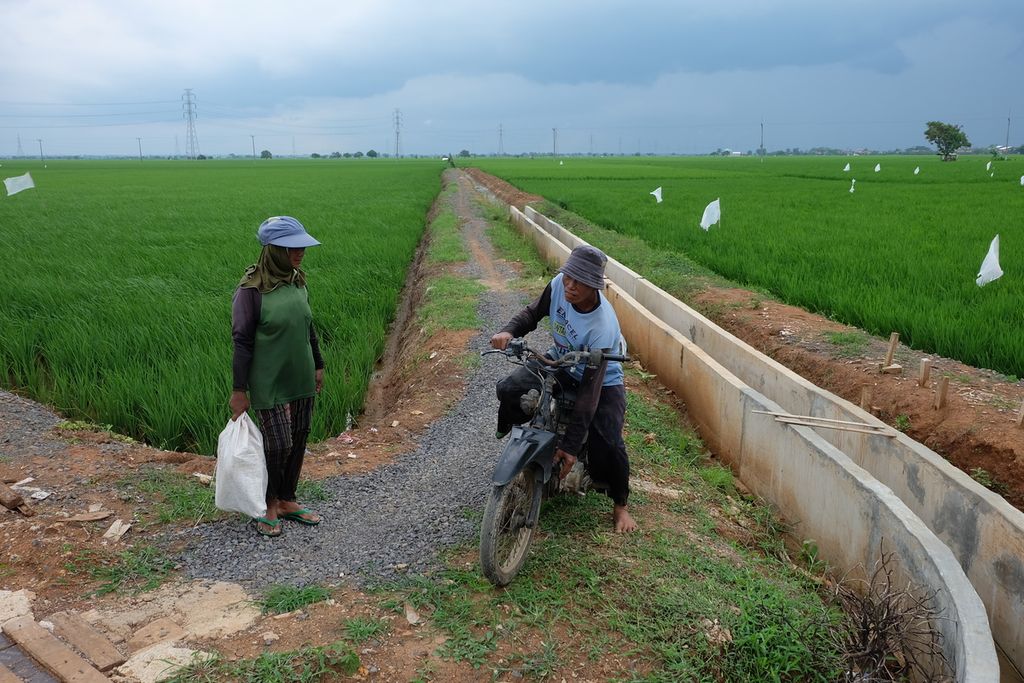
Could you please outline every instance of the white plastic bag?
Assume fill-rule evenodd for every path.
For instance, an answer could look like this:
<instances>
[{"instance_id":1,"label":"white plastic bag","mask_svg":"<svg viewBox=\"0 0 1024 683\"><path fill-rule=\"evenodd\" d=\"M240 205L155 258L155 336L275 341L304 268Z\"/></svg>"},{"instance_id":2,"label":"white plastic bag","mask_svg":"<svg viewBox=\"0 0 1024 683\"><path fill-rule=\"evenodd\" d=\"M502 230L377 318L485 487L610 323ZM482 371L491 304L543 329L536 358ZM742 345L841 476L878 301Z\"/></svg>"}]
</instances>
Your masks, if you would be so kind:
<instances>
[{"instance_id":1,"label":"white plastic bag","mask_svg":"<svg viewBox=\"0 0 1024 683\"><path fill-rule=\"evenodd\" d=\"M230 421L219 436L215 480L215 504L217 508L226 511L239 512L253 518L266 516L266 492L268 481L262 435L259 429L246 412L236 420Z\"/></svg>"}]
</instances>

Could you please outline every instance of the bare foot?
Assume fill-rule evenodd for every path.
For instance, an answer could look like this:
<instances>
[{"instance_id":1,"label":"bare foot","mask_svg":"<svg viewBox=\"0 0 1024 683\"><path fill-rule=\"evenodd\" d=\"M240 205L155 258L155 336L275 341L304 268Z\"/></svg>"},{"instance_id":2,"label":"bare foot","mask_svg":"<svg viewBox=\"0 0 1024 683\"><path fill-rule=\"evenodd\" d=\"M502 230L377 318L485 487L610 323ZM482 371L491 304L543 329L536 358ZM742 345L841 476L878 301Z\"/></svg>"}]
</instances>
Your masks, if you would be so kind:
<instances>
[{"instance_id":1,"label":"bare foot","mask_svg":"<svg viewBox=\"0 0 1024 683\"><path fill-rule=\"evenodd\" d=\"M636 523L624 505L623 506L615 505L613 512L613 520L614 530L618 533L628 533L636 531L638 527Z\"/></svg>"}]
</instances>

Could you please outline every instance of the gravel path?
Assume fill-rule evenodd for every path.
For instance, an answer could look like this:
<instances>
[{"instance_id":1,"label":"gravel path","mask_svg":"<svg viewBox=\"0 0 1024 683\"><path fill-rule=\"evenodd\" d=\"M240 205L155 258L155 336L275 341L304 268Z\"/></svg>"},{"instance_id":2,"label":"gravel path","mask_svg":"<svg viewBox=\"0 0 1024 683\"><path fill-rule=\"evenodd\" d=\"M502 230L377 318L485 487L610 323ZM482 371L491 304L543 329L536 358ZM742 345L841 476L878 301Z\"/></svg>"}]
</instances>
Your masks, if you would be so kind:
<instances>
[{"instance_id":1,"label":"gravel path","mask_svg":"<svg viewBox=\"0 0 1024 683\"><path fill-rule=\"evenodd\" d=\"M439 568L438 554L446 548L475 539L493 468L503 443L494 438L496 407L494 384L514 368L500 357L490 356L468 373L465 396L449 413L428 427L416 451L399 456L390 464L361 475L333 477L322 482L330 499L316 504L325 521L315 528L287 522L284 535L265 539L239 519L204 525L183 533L189 546L180 559L183 569L192 577L234 581L256 588L280 582L293 585L334 584L351 578L360 583ZM470 343L474 351L486 350L490 336L524 306L521 293L490 291L483 295L478 312L483 322L482 332ZM477 247L491 254L476 217L463 215L464 238L477 240ZM461 176L454 204L461 213L470 205L466 195L480 190ZM476 262L464 267L465 273L478 278L483 273ZM539 344L547 343L540 330L530 337ZM497 263L501 275L510 280L513 274Z\"/></svg>"}]
</instances>

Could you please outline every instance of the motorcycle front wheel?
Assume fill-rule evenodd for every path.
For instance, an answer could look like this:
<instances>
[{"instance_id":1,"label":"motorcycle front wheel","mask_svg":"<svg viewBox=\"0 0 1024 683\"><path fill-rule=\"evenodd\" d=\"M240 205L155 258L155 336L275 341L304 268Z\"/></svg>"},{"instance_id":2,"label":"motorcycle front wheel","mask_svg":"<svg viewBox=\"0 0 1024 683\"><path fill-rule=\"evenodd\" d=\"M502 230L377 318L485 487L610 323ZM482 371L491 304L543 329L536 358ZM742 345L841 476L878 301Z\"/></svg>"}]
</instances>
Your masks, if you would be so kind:
<instances>
[{"instance_id":1,"label":"motorcycle front wheel","mask_svg":"<svg viewBox=\"0 0 1024 683\"><path fill-rule=\"evenodd\" d=\"M543 488L536 482L534 472L526 468L507 484L493 486L485 508L481 529L480 557L483 573L492 584L499 587L507 585L516 575L523 565L533 536L534 528L527 525L531 510L540 503Z\"/></svg>"}]
</instances>

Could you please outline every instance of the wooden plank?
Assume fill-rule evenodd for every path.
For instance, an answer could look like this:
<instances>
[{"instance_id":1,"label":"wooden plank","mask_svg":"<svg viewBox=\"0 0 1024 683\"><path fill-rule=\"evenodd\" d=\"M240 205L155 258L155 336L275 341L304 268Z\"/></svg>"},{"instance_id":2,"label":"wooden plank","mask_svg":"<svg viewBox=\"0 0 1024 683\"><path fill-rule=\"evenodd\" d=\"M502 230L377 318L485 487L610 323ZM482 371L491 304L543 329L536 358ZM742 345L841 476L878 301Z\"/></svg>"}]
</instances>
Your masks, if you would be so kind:
<instances>
[{"instance_id":1,"label":"wooden plank","mask_svg":"<svg viewBox=\"0 0 1024 683\"><path fill-rule=\"evenodd\" d=\"M22 678L17 676L2 664L0 664L0 683L23 683Z\"/></svg>"},{"instance_id":2,"label":"wooden plank","mask_svg":"<svg viewBox=\"0 0 1024 683\"><path fill-rule=\"evenodd\" d=\"M809 421L803 421L798 418L791 419L784 417L778 416L774 418L777 422L803 426L808 426L814 428L820 428L862 433L873 434L890 438L895 437L895 433L887 430L883 431L880 429L867 429L838 424L821 423Z\"/></svg>"},{"instance_id":3,"label":"wooden plank","mask_svg":"<svg viewBox=\"0 0 1024 683\"><path fill-rule=\"evenodd\" d=\"M751 412L757 414L763 414L788 418L827 423L840 424L875 429L884 429L884 427L855 421L850 421L827 418L815 416L807 416L768 411L752 410Z\"/></svg>"},{"instance_id":4,"label":"wooden plank","mask_svg":"<svg viewBox=\"0 0 1024 683\"><path fill-rule=\"evenodd\" d=\"M883 366L883 368L890 366L892 366L894 356L897 346L899 338L899 334L896 332L891 332L889 345Z\"/></svg>"},{"instance_id":5,"label":"wooden plank","mask_svg":"<svg viewBox=\"0 0 1024 683\"><path fill-rule=\"evenodd\" d=\"M949 381L949 377L943 377L940 382L938 392L935 398L934 405L935 409L943 409L946 405Z\"/></svg>"},{"instance_id":6,"label":"wooden plank","mask_svg":"<svg viewBox=\"0 0 1024 683\"><path fill-rule=\"evenodd\" d=\"M862 386L860 406L864 411L870 412L871 408L873 389L871 386Z\"/></svg>"},{"instance_id":7,"label":"wooden plank","mask_svg":"<svg viewBox=\"0 0 1024 683\"><path fill-rule=\"evenodd\" d=\"M95 629L78 614L63 612L52 614L49 619L54 625L57 635L72 645L88 659L99 670L105 672L125 662L125 658L107 638Z\"/></svg>"},{"instance_id":8,"label":"wooden plank","mask_svg":"<svg viewBox=\"0 0 1024 683\"><path fill-rule=\"evenodd\" d=\"M64 683L104 683L109 679L34 621L31 616L23 616L3 624L2 631L20 647L44 667L53 673Z\"/></svg>"},{"instance_id":9,"label":"wooden plank","mask_svg":"<svg viewBox=\"0 0 1024 683\"><path fill-rule=\"evenodd\" d=\"M926 358L921 360L920 364L918 384L922 387L926 387L929 382L932 363L931 359Z\"/></svg>"}]
</instances>

